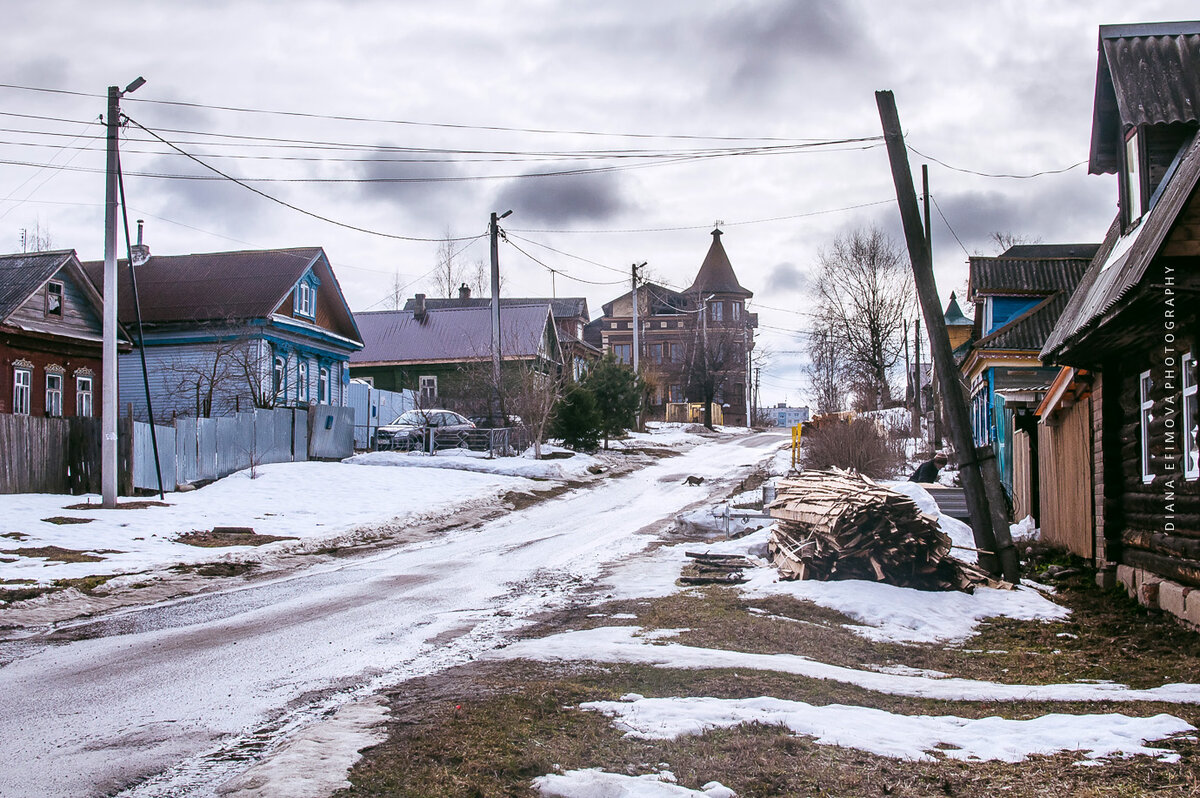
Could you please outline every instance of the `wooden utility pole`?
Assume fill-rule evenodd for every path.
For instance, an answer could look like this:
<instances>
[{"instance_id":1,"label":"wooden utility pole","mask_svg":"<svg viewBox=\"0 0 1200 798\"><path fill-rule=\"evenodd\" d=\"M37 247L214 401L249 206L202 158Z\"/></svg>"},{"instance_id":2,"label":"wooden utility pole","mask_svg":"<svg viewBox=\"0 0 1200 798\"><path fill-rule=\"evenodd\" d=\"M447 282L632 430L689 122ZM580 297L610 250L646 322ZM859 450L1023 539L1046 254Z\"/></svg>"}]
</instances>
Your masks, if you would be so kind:
<instances>
[{"instance_id":1,"label":"wooden utility pole","mask_svg":"<svg viewBox=\"0 0 1200 798\"><path fill-rule=\"evenodd\" d=\"M638 288L638 268L647 264L643 263L639 264L631 264L632 286L632 325L633 331L632 358L633 372L639 375L640 357L639 305Z\"/></svg>"},{"instance_id":2,"label":"wooden utility pole","mask_svg":"<svg viewBox=\"0 0 1200 798\"><path fill-rule=\"evenodd\" d=\"M921 347L920 340L920 320L915 318L914 323L914 390L913 413L913 431L914 437L921 438L921 420L923 408L922 397Z\"/></svg>"},{"instance_id":3,"label":"wooden utility pole","mask_svg":"<svg viewBox=\"0 0 1200 798\"><path fill-rule=\"evenodd\" d=\"M931 354L939 380L945 388L943 405L953 444L959 455L962 480L976 546L980 549L980 565L993 574L1002 574L1006 580L1015 583L1019 580L1018 563L1009 532L1008 521L991 447L975 447L972 435L968 406L954 362L936 288L929 248L918 207L902 131L892 91L878 91L876 96L905 236L913 269L919 301L931 341ZM985 485L985 479L995 475L995 486ZM992 469L984 467L984 461L991 461Z\"/></svg>"},{"instance_id":4,"label":"wooden utility pole","mask_svg":"<svg viewBox=\"0 0 1200 798\"><path fill-rule=\"evenodd\" d=\"M507 426L503 410L500 390L502 374L501 369L500 288L499 262L498 255L498 241L499 235L498 220L506 217L513 212L510 210L499 216L493 211L490 215L489 229L490 237L491 281L491 344L492 368L491 423L496 426Z\"/></svg>"}]
</instances>

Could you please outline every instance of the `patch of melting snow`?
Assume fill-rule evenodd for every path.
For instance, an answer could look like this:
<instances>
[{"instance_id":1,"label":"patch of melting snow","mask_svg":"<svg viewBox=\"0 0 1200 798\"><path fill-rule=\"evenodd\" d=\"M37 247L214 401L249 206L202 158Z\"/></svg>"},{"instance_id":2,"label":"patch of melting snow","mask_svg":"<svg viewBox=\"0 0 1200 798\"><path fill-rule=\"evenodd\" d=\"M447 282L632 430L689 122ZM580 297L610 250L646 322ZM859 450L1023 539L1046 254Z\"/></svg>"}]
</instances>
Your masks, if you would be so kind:
<instances>
[{"instance_id":1,"label":"patch of melting snow","mask_svg":"<svg viewBox=\"0 0 1200 798\"><path fill-rule=\"evenodd\" d=\"M543 795L561 798L736 798L736 793L718 782L713 781L706 784L698 791L679 786L673 774L667 771L637 776L610 773L597 769L574 770L538 777L532 781L533 788Z\"/></svg>"},{"instance_id":2,"label":"patch of melting snow","mask_svg":"<svg viewBox=\"0 0 1200 798\"><path fill-rule=\"evenodd\" d=\"M602 701L583 703L580 708L610 716L627 737L642 739L672 739L745 724L780 725L797 734L814 738L817 743L859 750L878 755L907 760L932 761L938 756L966 761L1020 762L1032 755L1079 751L1090 760L1119 756L1147 755L1168 763L1179 761L1179 755L1168 749L1147 747L1146 742L1196 730L1184 720L1164 713L1141 719L1116 713L1089 715L1050 714L1027 720L1011 720L995 716L976 719L951 716L902 715L872 708L840 705L816 706L803 702L761 697L748 699L690 698L640 698L622 702Z\"/></svg>"}]
</instances>

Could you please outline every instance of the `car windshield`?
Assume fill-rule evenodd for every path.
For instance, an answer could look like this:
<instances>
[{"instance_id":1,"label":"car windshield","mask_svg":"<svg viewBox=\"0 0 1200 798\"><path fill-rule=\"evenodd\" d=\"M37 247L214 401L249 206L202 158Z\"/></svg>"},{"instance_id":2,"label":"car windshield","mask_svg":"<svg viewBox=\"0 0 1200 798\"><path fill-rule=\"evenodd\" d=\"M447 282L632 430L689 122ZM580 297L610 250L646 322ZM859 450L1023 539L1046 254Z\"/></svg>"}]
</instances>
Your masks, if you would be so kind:
<instances>
[{"instance_id":1,"label":"car windshield","mask_svg":"<svg viewBox=\"0 0 1200 798\"><path fill-rule=\"evenodd\" d=\"M433 419L437 415L428 411L416 410L410 410L400 415L392 424L401 425L423 426L436 423Z\"/></svg>"}]
</instances>

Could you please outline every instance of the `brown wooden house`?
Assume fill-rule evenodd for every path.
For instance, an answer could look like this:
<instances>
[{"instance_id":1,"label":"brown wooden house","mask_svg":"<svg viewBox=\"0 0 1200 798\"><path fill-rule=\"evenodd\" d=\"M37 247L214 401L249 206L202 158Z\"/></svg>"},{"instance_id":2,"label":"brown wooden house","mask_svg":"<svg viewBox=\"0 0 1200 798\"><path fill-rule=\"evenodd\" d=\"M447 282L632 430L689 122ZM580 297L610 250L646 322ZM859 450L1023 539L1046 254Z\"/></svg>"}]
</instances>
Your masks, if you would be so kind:
<instances>
[{"instance_id":1,"label":"brown wooden house","mask_svg":"<svg viewBox=\"0 0 1200 798\"><path fill-rule=\"evenodd\" d=\"M665 418L667 404L705 403L705 392L712 392L711 402L722 409L723 423L742 427L749 423L749 356L754 346L754 330L757 326L757 314L746 312L746 303L754 294L740 285L721 240L722 231L713 230L711 246L691 286L682 292L650 282L638 286L639 368L648 388L650 417ZM603 350L613 352L619 362L633 364L633 295L631 291L603 305L604 315L594 323L598 329Z\"/></svg>"},{"instance_id":2,"label":"brown wooden house","mask_svg":"<svg viewBox=\"0 0 1200 798\"><path fill-rule=\"evenodd\" d=\"M0 414L62 417L99 415L102 367L103 300L83 270L74 250L0 256Z\"/></svg>"},{"instance_id":3,"label":"brown wooden house","mask_svg":"<svg viewBox=\"0 0 1200 798\"><path fill-rule=\"evenodd\" d=\"M1200 22L1101 27L1089 170L1094 174L1117 174L1119 213L1042 351L1042 358L1075 370L1061 375L1041 411L1047 424L1086 401L1092 422L1090 440L1077 441L1066 459L1079 465L1090 462L1090 474L1057 471L1057 484L1091 479L1094 494L1092 557L1143 601L1200 625L1200 591L1188 592L1200 586L1200 441L1197 434L1200 337L1196 298L1200 285L1200 85Z\"/></svg>"}]
</instances>

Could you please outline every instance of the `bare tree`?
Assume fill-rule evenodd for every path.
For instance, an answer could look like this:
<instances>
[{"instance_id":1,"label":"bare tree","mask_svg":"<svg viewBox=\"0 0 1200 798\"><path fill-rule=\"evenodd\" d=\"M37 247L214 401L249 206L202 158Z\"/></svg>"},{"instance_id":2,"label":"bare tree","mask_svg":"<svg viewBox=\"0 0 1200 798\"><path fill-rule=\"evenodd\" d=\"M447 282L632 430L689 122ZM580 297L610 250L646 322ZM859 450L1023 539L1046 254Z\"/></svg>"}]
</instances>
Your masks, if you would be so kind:
<instances>
[{"instance_id":1,"label":"bare tree","mask_svg":"<svg viewBox=\"0 0 1200 798\"><path fill-rule=\"evenodd\" d=\"M54 245L49 228L41 226L40 219L36 219L33 228L22 228L20 232L21 246L21 253L50 251Z\"/></svg>"},{"instance_id":2,"label":"bare tree","mask_svg":"<svg viewBox=\"0 0 1200 798\"><path fill-rule=\"evenodd\" d=\"M386 309L391 310L402 310L406 300L405 292L406 284L402 282L400 273L397 269L393 275L389 286L384 298L383 303Z\"/></svg>"},{"instance_id":3,"label":"bare tree","mask_svg":"<svg viewBox=\"0 0 1200 798\"><path fill-rule=\"evenodd\" d=\"M540 459L542 455L541 448L552 420L555 407L562 394L563 382L556 370L547 371L535 360L527 360L512 364L504 379L504 406L507 412L517 415L528 430L534 447L535 458Z\"/></svg>"},{"instance_id":4,"label":"bare tree","mask_svg":"<svg viewBox=\"0 0 1200 798\"><path fill-rule=\"evenodd\" d=\"M857 397L868 407L882 407L891 397L890 373L903 352L903 319L912 313L914 300L911 276L901 251L891 238L877 228L857 230L837 238L819 257L816 284L819 306L816 315L828 329L832 343L844 352L851 379L866 396Z\"/></svg>"},{"instance_id":5,"label":"bare tree","mask_svg":"<svg viewBox=\"0 0 1200 798\"><path fill-rule=\"evenodd\" d=\"M446 228L443 239L438 244L436 256L436 267L431 277L433 287L430 293L434 296L452 298L457 297L459 288L464 285L471 290L473 296L488 296L490 292L490 270L481 258L469 264L463 261L451 230Z\"/></svg>"},{"instance_id":6,"label":"bare tree","mask_svg":"<svg viewBox=\"0 0 1200 798\"><path fill-rule=\"evenodd\" d=\"M167 375L165 397L178 413L200 417L225 415L238 409L275 407L281 399L286 378L277 371L274 353L269 345L252 331L221 325L212 342L197 346L165 363L162 368Z\"/></svg>"},{"instance_id":7,"label":"bare tree","mask_svg":"<svg viewBox=\"0 0 1200 798\"><path fill-rule=\"evenodd\" d=\"M745 373L745 362L748 332L744 327L732 324L709 323L704 317L707 313L707 303L701 302L697 304L702 310L702 319L696 326L686 354L686 375L689 397L700 399L704 405L704 426L713 428L712 405L736 384L732 381Z\"/></svg>"},{"instance_id":8,"label":"bare tree","mask_svg":"<svg viewBox=\"0 0 1200 798\"><path fill-rule=\"evenodd\" d=\"M809 361L804 371L810 380L812 398L815 406L815 413L822 414L839 412L845 409L848 381L848 371L843 352L834 342L834 338L828 324L819 320L810 332L808 345Z\"/></svg>"}]
</instances>

